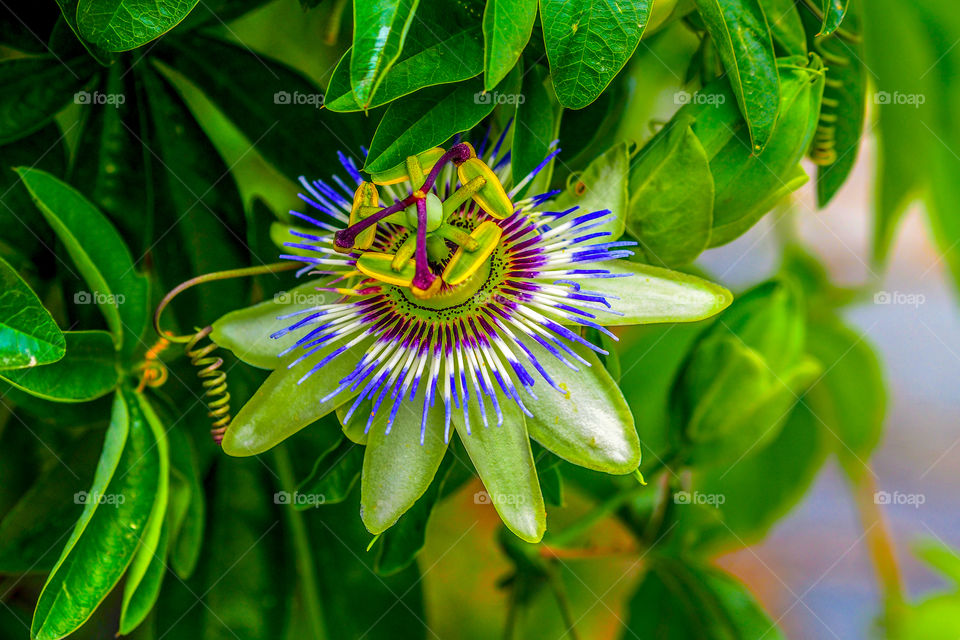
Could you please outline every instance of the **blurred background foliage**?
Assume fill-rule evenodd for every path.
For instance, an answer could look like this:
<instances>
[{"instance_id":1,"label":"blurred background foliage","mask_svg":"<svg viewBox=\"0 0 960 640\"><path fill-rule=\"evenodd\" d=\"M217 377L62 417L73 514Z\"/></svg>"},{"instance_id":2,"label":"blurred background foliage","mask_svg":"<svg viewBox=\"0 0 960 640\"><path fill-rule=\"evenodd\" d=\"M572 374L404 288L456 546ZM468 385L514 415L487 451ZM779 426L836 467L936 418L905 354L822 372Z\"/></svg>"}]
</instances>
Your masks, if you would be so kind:
<instances>
[{"instance_id":1,"label":"blurred background foliage","mask_svg":"<svg viewBox=\"0 0 960 640\"><path fill-rule=\"evenodd\" d=\"M543 0L200 1L58 0L27 13L5 6L0 24L0 394L0 636L97 638L118 632L146 638L390 637L775 638L784 634L745 584L717 566L716 558L762 542L806 494L831 459L842 469L879 584L866 633L898 638L955 638L960 619L957 585L935 595L906 596L877 495L870 459L881 440L888 397L879 358L845 310L872 297L909 204L922 200L932 240L953 279L960 282L960 218L956 213L960 136L951 105L958 88L960 16L946 0L696 0L659 0L622 6ZM551 525L543 544L527 545L503 530L489 505L476 504L474 472L451 453L427 495L390 531L373 541L356 515L361 448L346 441L332 416L256 460L225 459L205 435L210 425L196 372L178 347L162 351L148 319L162 295L181 281L207 272L274 262L271 225L288 222L300 175L323 178L336 171L339 150L380 169L462 133L501 132L511 119L512 160L522 176L558 141L562 151L540 189L557 188L568 202L590 207L589 189L608 184L627 192L619 214L643 261L713 275L709 251L763 227L775 241L775 273L755 272L730 308L710 322L627 329L605 363L631 405L642 443L647 484L579 469L542 450L537 460ZM864 282L837 284L796 230L815 209L790 195L810 179L816 207L827 207L852 173L865 138L877 143L869 274ZM292 276L271 275L224 282L186 293L174 306L175 325L185 332L292 287ZM234 406L240 406L262 380L262 373L224 354ZM952 583L960 580L958 556L942 543L924 542L915 553ZM300 510L274 497L298 489L327 495L329 504ZM114 510L84 508L83 497L98 493L130 496ZM142 381L158 357L170 371L165 386L144 388ZM44 585L71 590L71 599L43 598Z\"/></svg>"}]
</instances>

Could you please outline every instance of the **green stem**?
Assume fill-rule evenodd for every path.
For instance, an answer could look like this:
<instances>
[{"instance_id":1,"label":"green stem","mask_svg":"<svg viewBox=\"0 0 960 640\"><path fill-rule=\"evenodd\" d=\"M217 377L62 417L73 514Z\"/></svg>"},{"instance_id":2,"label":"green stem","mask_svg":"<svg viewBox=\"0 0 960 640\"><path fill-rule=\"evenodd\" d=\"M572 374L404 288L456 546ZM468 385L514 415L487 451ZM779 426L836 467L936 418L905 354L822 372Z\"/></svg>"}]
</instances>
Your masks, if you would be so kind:
<instances>
[{"instance_id":1,"label":"green stem","mask_svg":"<svg viewBox=\"0 0 960 640\"><path fill-rule=\"evenodd\" d=\"M872 474L868 471L856 475L848 474L852 487L853 494L863 529L866 533L866 540L871 559L883 594L886 623L888 630L901 617L905 606L902 581L896 557L894 545L882 511L875 500L876 488Z\"/></svg>"},{"instance_id":2,"label":"green stem","mask_svg":"<svg viewBox=\"0 0 960 640\"><path fill-rule=\"evenodd\" d=\"M591 512L571 526L558 533L547 541L552 546L562 547L571 543L598 523L609 516L619 508L632 500L645 490L645 485L638 485L634 488L618 493L604 501Z\"/></svg>"},{"instance_id":3,"label":"green stem","mask_svg":"<svg viewBox=\"0 0 960 640\"><path fill-rule=\"evenodd\" d=\"M333 45L337 42L340 30L344 10L347 4L347 0L336 0L333 6L329 17L327 21L327 27L325 31L324 42L329 45Z\"/></svg>"},{"instance_id":4,"label":"green stem","mask_svg":"<svg viewBox=\"0 0 960 640\"><path fill-rule=\"evenodd\" d=\"M575 622L573 618L569 601L567 597L566 593L559 570L554 570L549 572L549 582L559 608L563 622L567 630L567 634L573 640L578 640L578 636L575 629Z\"/></svg>"},{"instance_id":5,"label":"green stem","mask_svg":"<svg viewBox=\"0 0 960 640\"><path fill-rule=\"evenodd\" d=\"M515 637L515 632L517 616L517 611L519 606L516 583L510 589L509 602L504 627L504 631L503 636L504 640L513 640Z\"/></svg>"},{"instance_id":6,"label":"green stem","mask_svg":"<svg viewBox=\"0 0 960 640\"><path fill-rule=\"evenodd\" d=\"M325 627L320 594L316 579L315 566L302 513L289 505L284 505L283 510L287 518L296 554L296 560L304 597L304 605L312 632L311 637L320 640L328 637ZM297 485L289 455L284 445L279 445L273 449L276 470L283 488L292 492Z\"/></svg>"}]
</instances>

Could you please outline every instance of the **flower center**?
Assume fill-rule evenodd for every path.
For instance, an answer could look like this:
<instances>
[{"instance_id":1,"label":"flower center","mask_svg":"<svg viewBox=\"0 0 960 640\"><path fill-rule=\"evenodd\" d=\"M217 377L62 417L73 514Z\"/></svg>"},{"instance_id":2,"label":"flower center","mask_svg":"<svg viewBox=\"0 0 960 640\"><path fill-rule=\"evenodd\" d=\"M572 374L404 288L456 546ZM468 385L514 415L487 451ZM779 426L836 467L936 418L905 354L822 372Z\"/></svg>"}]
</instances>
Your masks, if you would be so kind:
<instances>
[{"instance_id":1,"label":"flower center","mask_svg":"<svg viewBox=\"0 0 960 640\"><path fill-rule=\"evenodd\" d=\"M356 190L348 227L336 232L334 245L337 250L346 253L360 252L356 268L367 277L398 287L407 288L412 296L422 301L437 299L433 304L443 308L464 302L449 302L465 295L464 300L472 295L469 283L486 280L486 276L475 277L482 271L489 275L489 258L498 245L502 231L496 220L506 218L514 212L514 206L493 170L477 157L473 147L461 142L445 152L438 148L407 158L405 163L387 171L372 175L372 182L362 182ZM392 254L371 250L380 222L399 225L410 232ZM443 202L434 190L441 170L450 163L456 166L460 187ZM407 182L412 188L408 195L385 207L380 207L377 185L383 186ZM477 207L479 224L468 232L451 222L455 213L461 214L469 207ZM434 273L431 263L445 265L440 275ZM450 255L451 242L457 249Z\"/></svg>"}]
</instances>

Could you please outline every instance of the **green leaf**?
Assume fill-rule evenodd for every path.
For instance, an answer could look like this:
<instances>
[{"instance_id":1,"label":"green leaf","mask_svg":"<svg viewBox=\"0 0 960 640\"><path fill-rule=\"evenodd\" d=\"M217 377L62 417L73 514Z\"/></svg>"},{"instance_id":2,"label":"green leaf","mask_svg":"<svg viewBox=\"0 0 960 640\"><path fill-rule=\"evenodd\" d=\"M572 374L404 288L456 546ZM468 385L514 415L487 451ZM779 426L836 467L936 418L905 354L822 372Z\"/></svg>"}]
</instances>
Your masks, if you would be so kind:
<instances>
[{"instance_id":1,"label":"green leaf","mask_svg":"<svg viewBox=\"0 0 960 640\"><path fill-rule=\"evenodd\" d=\"M0 101L0 145L16 140L36 131L49 121L72 100L77 103L90 95L80 91L87 83L94 72L95 66L89 58L79 58L63 61L52 55L0 60L0 83L4 88Z\"/></svg>"},{"instance_id":2,"label":"green leaf","mask_svg":"<svg viewBox=\"0 0 960 640\"><path fill-rule=\"evenodd\" d=\"M413 40L407 43L400 58L384 76L376 92L371 98L367 108L375 108L426 87L469 79L482 73L482 45L479 26L472 25L444 35L444 39L426 46L422 40ZM334 70L324 97L324 107L335 112L364 111L364 106L357 102L350 83L350 49L342 57Z\"/></svg>"},{"instance_id":3,"label":"green leaf","mask_svg":"<svg viewBox=\"0 0 960 640\"><path fill-rule=\"evenodd\" d=\"M878 134L875 221L873 240L873 257L880 263L886 259L897 226L907 206L926 185L931 173L927 159L932 157L939 144L923 123L929 121L933 100L928 99L922 104L895 104L892 96L934 96L933 75L925 75L925 71L936 67L941 56L928 34L922 17L901 2L886 0L873 0L863 14L865 63L877 85L873 100L877 104Z\"/></svg>"},{"instance_id":4,"label":"green leaf","mask_svg":"<svg viewBox=\"0 0 960 640\"><path fill-rule=\"evenodd\" d=\"M569 347L588 364L574 362L580 371L572 370L541 346L528 340L526 346L551 378L564 391L559 391L538 378L534 391L538 398L523 397L523 402L534 416L526 418L527 428L532 438L557 455L577 465L611 474L630 474L640 465L641 451L632 416L620 390L592 351L579 344Z\"/></svg>"},{"instance_id":5,"label":"green leaf","mask_svg":"<svg viewBox=\"0 0 960 640\"><path fill-rule=\"evenodd\" d=\"M960 586L960 557L955 550L939 540L927 538L912 544L914 554L941 574Z\"/></svg>"},{"instance_id":6,"label":"green leaf","mask_svg":"<svg viewBox=\"0 0 960 640\"><path fill-rule=\"evenodd\" d=\"M37 366L55 362L65 355L65 341L63 335L50 314L27 284L6 261L0 258L0 370L6 369Z\"/></svg>"},{"instance_id":7,"label":"green leaf","mask_svg":"<svg viewBox=\"0 0 960 640\"><path fill-rule=\"evenodd\" d=\"M628 189L630 162L626 143L619 143L592 161L585 171L576 176L576 181L550 204L551 210L563 211L579 205L578 213L584 213L607 210L612 214L604 223L590 230L595 233L609 232L608 236L603 237L603 242L617 240L624 232L628 210Z\"/></svg>"},{"instance_id":8,"label":"green leaf","mask_svg":"<svg viewBox=\"0 0 960 640\"><path fill-rule=\"evenodd\" d=\"M540 65L534 65L526 69L523 77L521 93L525 100L517 103L511 152L511 164L512 184L516 185L542 162L547 156L553 141L557 138L559 119L551 94L546 85L546 69ZM539 193L532 187L527 187L526 193ZM540 171L549 173L550 169L546 168ZM549 176L543 183L549 185ZM522 198L524 190L517 195ZM540 175L535 182L540 183Z\"/></svg>"},{"instance_id":9,"label":"green leaf","mask_svg":"<svg viewBox=\"0 0 960 640\"><path fill-rule=\"evenodd\" d=\"M346 500L361 475L364 458L364 447L356 444L343 436L336 446L319 458L310 474L297 488L296 493L317 497L294 505L297 509L311 508L317 504L336 504Z\"/></svg>"},{"instance_id":10,"label":"green leaf","mask_svg":"<svg viewBox=\"0 0 960 640\"><path fill-rule=\"evenodd\" d=\"M339 296L335 292L317 291L317 287L324 285L322 280L313 280L285 292L279 292L271 299L246 308L228 313L214 322L210 337L218 345L230 350L243 362L260 368L274 370L283 363L278 354L295 344L300 335L293 331L278 339L270 338L271 334L289 326L303 316L278 321L278 317L335 301Z\"/></svg>"},{"instance_id":11,"label":"green leaf","mask_svg":"<svg viewBox=\"0 0 960 640\"><path fill-rule=\"evenodd\" d=\"M722 497L714 510L690 510L687 505L677 505L680 535L691 548L702 554L711 554L742 547L762 541L774 524L786 515L807 493L830 450L827 432L803 401L793 408L781 430L768 445L734 464L695 470L690 487L701 495Z\"/></svg>"},{"instance_id":12,"label":"green leaf","mask_svg":"<svg viewBox=\"0 0 960 640\"><path fill-rule=\"evenodd\" d=\"M81 36L77 22L77 9L79 0L57 0L61 13L62 22L68 27L70 33L66 33L60 23L56 26L49 42L49 48L54 53L58 52L58 40L65 43L62 48L68 51L76 50L76 42L80 42L84 48L96 62L105 67L112 65L117 60L118 54L104 49L86 40Z\"/></svg>"},{"instance_id":13,"label":"green leaf","mask_svg":"<svg viewBox=\"0 0 960 640\"><path fill-rule=\"evenodd\" d=\"M278 627L286 621L294 594L296 575L290 563L289 546L279 512L272 499L273 490L264 461L248 460L227 460L220 458L208 482L209 530L200 563L192 579L186 585L174 579L165 583L157 609L157 636L170 640L182 638L252 638L283 637ZM198 602L199 594L203 594L202 603Z\"/></svg>"},{"instance_id":14,"label":"green leaf","mask_svg":"<svg viewBox=\"0 0 960 640\"><path fill-rule=\"evenodd\" d=\"M386 112L371 142L364 170L371 173L387 170L405 161L407 157L441 144L457 133L471 129L492 111L495 105L492 100L483 94L482 81L477 78L450 87L442 86L428 88L391 103ZM508 77L498 88L511 84L512 77Z\"/></svg>"},{"instance_id":15,"label":"green leaf","mask_svg":"<svg viewBox=\"0 0 960 640\"><path fill-rule=\"evenodd\" d=\"M369 108L371 100L382 80L399 56L420 0L354 0L354 30L350 62L350 72L351 84L356 101L365 108Z\"/></svg>"},{"instance_id":16,"label":"green leaf","mask_svg":"<svg viewBox=\"0 0 960 640\"><path fill-rule=\"evenodd\" d=\"M790 410L822 370L815 361L806 359L778 374L762 356L735 337L709 339L698 347L677 383L675 397L675 413L683 417L683 429L692 446L689 456L692 463L702 465L737 465L741 459L758 453L778 435Z\"/></svg>"},{"instance_id":17,"label":"green leaf","mask_svg":"<svg viewBox=\"0 0 960 640\"><path fill-rule=\"evenodd\" d=\"M823 16L823 22L821 30L818 35L827 36L833 33L841 24L847 11L850 0L821 0Z\"/></svg>"},{"instance_id":18,"label":"green leaf","mask_svg":"<svg viewBox=\"0 0 960 640\"><path fill-rule=\"evenodd\" d=\"M772 137L761 155L751 152L746 123L735 107L728 81L722 78L712 83L697 93L695 99L680 109L673 118L694 117L693 129L707 153L714 182L713 226L710 242L711 247L722 245L738 237L752 226L783 197L801 185L806 178L798 164L808 150L817 127L824 81L823 64L819 57L811 55L810 59L794 57L778 59L780 78L779 117Z\"/></svg>"},{"instance_id":19,"label":"green leaf","mask_svg":"<svg viewBox=\"0 0 960 640\"><path fill-rule=\"evenodd\" d=\"M61 461L57 460L41 473L0 522L0 572L7 574L21 574L35 572L50 572L57 559L59 546L68 536L84 507L73 499L75 494L89 487L100 453L102 434L91 432L78 441L70 443Z\"/></svg>"},{"instance_id":20,"label":"green leaf","mask_svg":"<svg viewBox=\"0 0 960 640\"><path fill-rule=\"evenodd\" d=\"M676 382L673 395L676 416L680 417L686 436L695 446L691 453L693 459L701 464L737 461L759 451L777 435L789 410L823 369L815 360L804 356L805 318L802 297L790 281L773 280L756 287L739 298L703 336L691 354Z\"/></svg>"},{"instance_id":21,"label":"green leaf","mask_svg":"<svg viewBox=\"0 0 960 640\"><path fill-rule=\"evenodd\" d=\"M0 209L0 253L18 272L37 260L47 251L46 247L53 246L54 234L45 223L42 216L33 204L29 193L12 167L23 165L33 166L58 176L66 174L67 155L60 129L52 122L36 132L15 142L0 147L0 155L5 166L0 166Z\"/></svg>"},{"instance_id":22,"label":"green leaf","mask_svg":"<svg viewBox=\"0 0 960 640\"><path fill-rule=\"evenodd\" d=\"M82 38L108 51L127 51L141 46L159 37L180 23L197 4L197 0L78 0L77 5L77 24Z\"/></svg>"},{"instance_id":23,"label":"green leaf","mask_svg":"<svg viewBox=\"0 0 960 640\"><path fill-rule=\"evenodd\" d=\"M151 142L151 156L157 160L152 178L152 188L156 197L156 225L166 231L156 239L153 249L158 263L164 265L161 275L165 287L172 287L199 274L248 266L243 206L234 177L173 86L145 65L139 65L135 70L144 86L149 105L148 138ZM212 319L237 306L237 301L248 300L243 280L231 279L216 283L216 295L202 295L205 291L189 290L178 296L176 308L193 309L193 314L181 324L204 326Z\"/></svg>"},{"instance_id":24,"label":"green leaf","mask_svg":"<svg viewBox=\"0 0 960 640\"><path fill-rule=\"evenodd\" d=\"M406 401L406 387L401 394L402 401L391 411L391 405L385 402L370 414L372 418L368 431L368 439L365 451L361 484L361 516L366 527L373 534L381 533L390 527L421 497L431 484L447 449L443 431L437 426L443 422L444 404L437 401L432 408L425 405L426 384L411 403ZM386 425L392 416L393 423L386 434ZM355 413L353 419L363 421Z\"/></svg>"},{"instance_id":25,"label":"green leaf","mask_svg":"<svg viewBox=\"0 0 960 640\"><path fill-rule=\"evenodd\" d=\"M117 583L130 563L140 542L141 532L149 517L158 488L160 460L156 439L143 413L136 394L123 389L117 395L104 449L89 493L84 495L85 508L55 567L49 576L38 601L30 634L38 640L56 640L70 634L85 622Z\"/></svg>"},{"instance_id":26,"label":"green leaf","mask_svg":"<svg viewBox=\"0 0 960 640\"><path fill-rule=\"evenodd\" d=\"M622 385L622 391L633 415L645 462L656 466L671 456L678 446L679 435L671 422L670 391L674 381L695 341L704 329L705 322L687 324L655 325L626 329L624 335L624 342L627 346L621 357L625 364L624 375L636 383Z\"/></svg>"},{"instance_id":27,"label":"green leaf","mask_svg":"<svg viewBox=\"0 0 960 640\"><path fill-rule=\"evenodd\" d=\"M323 95L313 82L297 70L270 58L255 54L246 48L223 40L192 33L175 39L166 39L153 50L153 54L191 81L240 131L251 145L282 173L291 179L325 163L337 163L337 149L360 156L360 144L368 139L362 132L363 115L333 116L322 108ZM311 145L303 144L303 131L311 131ZM235 214L240 215L243 209L236 209Z\"/></svg>"},{"instance_id":28,"label":"green leaf","mask_svg":"<svg viewBox=\"0 0 960 640\"><path fill-rule=\"evenodd\" d=\"M880 442L886 409L886 391L879 360L864 335L850 328L837 319L826 317L810 323L808 327L807 349L823 366L824 374L809 390L805 400L825 424L843 467L853 478L868 472L867 461Z\"/></svg>"},{"instance_id":29,"label":"green leaf","mask_svg":"<svg viewBox=\"0 0 960 640\"><path fill-rule=\"evenodd\" d=\"M591 278L581 281L582 288L603 295L611 305L613 314L606 314L600 311L599 322L607 326L615 326L669 322L689 322L711 317L726 308L732 300L730 292L722 287L686 273L620 260L606 262L603 266L615 277Z\"/></svg>"},{"instance_id":30,"label":"green leaf","mask_svg":"<svg viewBox=\"0 0 960 640\"><path fill-rule=\"evenodd\" d=\"M319 401L337 389L341 379L351 372L368 346L368 341L363 341L333 359L319 372L298 383L315 365L332 352L333 348L322 349L290 369L285 366L274 370L253 396L234 418L222 444L223 452L233 456L249 456L265 451L327 414L356 395L360 390L343 390L324 402Z\"/></svg>"},{"instance_id":31,"label":"green leaf","mask_svg":"<svg viewBox=\"0 0 960 640\"><path fill-rule=\"evenodd\" d=\"M584 167L597 155L607 150L610 138L614 136L625 115L629 92L626 80L617 79L592 103L580 110L560 109L560 127L557 137L561 143L563 162L557 170L567 169L564 165L568 165L571 172Z\"/></svg>"},{"instance_id":32,"label":"green leaf","mask_svg":"<svg viewBox=\"0 0 960 640\"><path fill-rule=\"evenodd\" d=\"M154 227L154 190L151 179L155 170L154 159L147 143L149 137L142 119L146 109L140 74L131 72L131 66L124 61L113 65L101 78L91 95L112 102L101 104L86 103L81 105L85 117L78 146L84 152L76 154L70 172L70 183L74 185L103 211L137 252L142 252L153 244L150 235Z\"/></svg>"},{"instance_id":33,"label":"green leaf","mask_svg":"<svg viewBox=\"0 0 960 640\"><path fill-rule=\"evenodd\" d=\"M78 270L92 291L77 293L74 303L86 304L92 301L97 303L119 348L122 344L124 354L130 354L142 346L140 339L148 325L148 280L136 271L129 251L115 229L97 208L72 187L43 171L20 166L17 171L39 209L64 244Z\"/></svg>"},{"instance_id":34,"label":"green leaf","mask_svg":"<svg viewBox=\"0 0 960 640\"><path fill-rule=\"evenodd\" d=\"M638 239L640 248L647 262L669 266L691 263L708 245L713 221L714 184L707 156L699 140L690 127L689 120L679 119L671 123L641 149L630 168L629 205L626 223L631 234Z\"/></svg>"},{"instance_id":35,"label":"green leaf","mask_svg":"<svg viewBox=\"0 0 960 640\"><path fill-rule=\"evenodd\" d=\"M807 42L799 7L793 0L767 0L763 6L774 42L781 47L786 55L807 55Z\"/></svg>"},{"instance_id":36,"label":"green leaf","mask_svg":"<svg viewBox=\"0 0 960 640\"><path fill-rule=\"evenodd\" d=\"M751 147L755 152L763 151L771 137L777 118L780 87L771 35L758 0L696 0L696 6L717 46L733 91L750 133Z\"/></svg>"},{"instance_id":37,"label":"green leaf","mask_svg":"<svg viewBox=\"0 0 960 640\"><path fill-rule=\"evenodd\" d=\"M498 390L497 395L500 408L503 414L503 424L497 427L497 419L489 402L485 402L486 418L473 397L468 405L468 419L459 411L454 411L452 418L458 434L486 489L485 502L493 505L508 529L524 541L534 543L542 538L546 525L545 509L523 414L518 405Z\"/></svg>"},{"instance_id":38,"label":"green leaf","mask_svg":"<svg viewBox=\"0 0 960 640\"><path fill-rule=\"evenodd\" d=\"M171 465L171 510L180 509L181 513L171 514L169 530L169 553L171 569L184 581L193 574L199 560L205 525L206 503L195 449L190 439L178 424L172 423L176 425L167 433L170 439ZM187 501L186 505L175 505L178 499ZM170 420L170 415L164 415L164 420Z\"/></svg>"},{"instance_id":39,"label":"green leaf","mask_svg":"<svg viewBox=\"0 0 960 640\"><path fill-rule=\"evenodd\" d=\"M168 528L167 511L169 492L169 447L166 429L146 399L139 393L134 397L154 437L158 462L155 497L151 511L125 579L122 600L119 629L120 635L127 635L140 625L150 612L156 602L165 573L169 532Z\"/></svg>"},{"instance_id":40,"label":"green leaf","mask_svg":"<svg viewBox=\"0 0 960 640\"><path fill-rule=\"evenodd\" d=\"M629 618L622 638L635 637L668 638L698 638L712 640L768 638L772 640L785 640L785 637L744 586L729 575L717 569L684 563L677 559L655 558L628 604Z\"/></svg>"},{"instance_id":41,"label":"green leaf","mask_svg":"<svg viewBox=\"0 0 960 640\"><path fill-rule=\"evenodd\" d=\"M776 373L780 373L797 362L802 357L805 341L805 306L802 292L793 280L777 278L760 284L739 296L734 304L721 315L704 337L704 342L714 336L723 339L733 336L745 346L754 350L767 362Z\"/></svg>"},{"instance_id":42,"label":"green leaf","mask_svg":"<svg viewBox=\"0 0 960 640\"><path fill-rule=\"evenodd\" d=\"M483 17L484 51L484 88L489 91L502 81L518 61L530 38L537 13L538 0L489 0L486 4Z\"/></svg>"},{"instance_id":43,"label":"green leaf","mask_svg":"<svg viewBox=\"0 0 960 640\"><path fill-rule=\"evenodd\" d=\"M616 3L603 0L587 0L580 2L569 2L565 0L540 0L540 10L547 55L558 100L565 108L580 109L596 100L629 59L638 45L648 21L652 2L645 0L627 3Z\"/></svg>"},{"instance_id":44,"label":"green leaf","mask_svg":"<svg viewBox=\"0 0 960 640\"><path fill-rule=\"evenodd\" d=\"M35 367L2 371L2 378L21 390L43 399L58 402L87 402L108 394L116 388L120 381L116 352L110 334L103 331L78 331L63 333L66 340L65 357L54 363Z\"/></svg>"}]
</instances>

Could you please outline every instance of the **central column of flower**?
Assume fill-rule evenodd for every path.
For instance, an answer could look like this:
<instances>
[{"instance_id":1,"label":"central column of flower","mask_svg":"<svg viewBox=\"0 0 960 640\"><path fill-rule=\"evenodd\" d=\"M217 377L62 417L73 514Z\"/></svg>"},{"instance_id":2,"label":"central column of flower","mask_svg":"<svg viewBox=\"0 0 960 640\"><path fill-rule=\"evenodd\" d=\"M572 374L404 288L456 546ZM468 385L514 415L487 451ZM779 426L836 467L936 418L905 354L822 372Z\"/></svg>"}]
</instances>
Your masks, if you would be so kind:
<instances>
[{"instance_id":1,"label":"central column of flower","mask_svg":"<svg viewBox=\"0 0 960 640\"><path fill-rule=\"evenodd\" d=\"M415 297L428 300L439 292L444 283L453 286L465 280L488 259L500 238L500 227L492 220L485 221L469 234L448 222L451 215L471 199L493 219L503 219L512 214L514 207L495 173L478 157L470 143L458 143L446 151L436 148L408 158L403 164L372 176L372 182L361 182L355 194L348 227L334 233L334 249L349 254L361 251L356 267L365 275L390 284L409 288ZM393 255L370 251L379 222L388 222L408 228L411 233ZM451 162L456 168L461 186L444 202L432 191L441 171ZM380 207L376 185L389 185L407 182L412 189L409 194L388 207ZM430 258L438 261L450 254L445 241L453 242L459 247L440 276L431 271Z\"/></svg>"}]
</instances>

